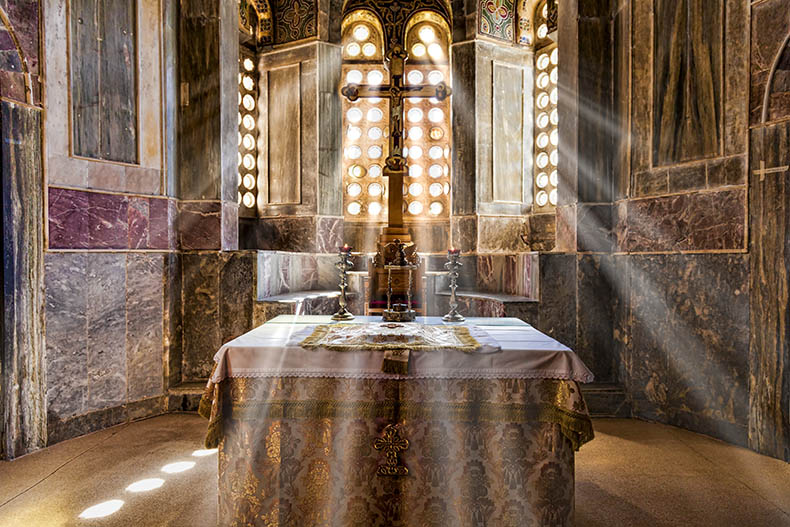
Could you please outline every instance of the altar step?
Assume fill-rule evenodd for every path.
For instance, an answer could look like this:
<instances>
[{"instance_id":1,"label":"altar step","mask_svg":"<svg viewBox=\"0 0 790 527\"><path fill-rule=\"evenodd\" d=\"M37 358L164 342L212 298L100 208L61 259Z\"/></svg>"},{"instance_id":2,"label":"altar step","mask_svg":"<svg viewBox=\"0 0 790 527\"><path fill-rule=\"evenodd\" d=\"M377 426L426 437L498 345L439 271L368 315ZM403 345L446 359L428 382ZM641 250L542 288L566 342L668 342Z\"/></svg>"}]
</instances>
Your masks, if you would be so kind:
<instances>
[{"instance_id":1,"label":"altar step","mask_svg":"<svg viewBox=\"0 0 790 527\"><path fill-rule=\"evenodd\" d=\"M188 382L169 388L168 392L167 407L167 412L195 412L198 410L199 402L204 392L206 381L199 381L197 382Z\"/></svg>"},{"instance_id":2,"label":"altar step","mask_svg":"<svg viewBox=\"0 0 790 527\"><path fill-rule=\"evenodd\" d=\"M592 383L590 384L582 385L582 392L590 413L592 417L617 418L631 418L631 405L627 398L624 390L621 385L605 383Z\"/></svg>"}]
</instances>

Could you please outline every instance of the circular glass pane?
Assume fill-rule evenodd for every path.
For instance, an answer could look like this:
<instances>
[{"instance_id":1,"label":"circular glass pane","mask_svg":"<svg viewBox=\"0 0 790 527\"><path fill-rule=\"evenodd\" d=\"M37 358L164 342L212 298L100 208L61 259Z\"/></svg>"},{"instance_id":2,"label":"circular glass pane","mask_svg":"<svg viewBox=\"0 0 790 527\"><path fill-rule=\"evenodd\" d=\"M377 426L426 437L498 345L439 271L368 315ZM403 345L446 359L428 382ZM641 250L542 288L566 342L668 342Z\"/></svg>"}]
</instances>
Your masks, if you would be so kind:
<instances>
[{"instance_id":1,"label":"circular glass pane","mask_svg":"<svg viewBox=\"0 0 790 527\"><path fill-rule=\"evenodd\" d=\"M241 192L238 192L237 197L237 203L240 204L241 204L242 200L242 196Z\"/></svg>"},{"instance_id":2,"label":"circular glass pane","mask_svg":"<svg viewBox=\"0 0 790 527\"><path fill-rule=\"evenodd\" d=\"M424 44L420 43L416 43L412 48L412 53L416 58L420 58L423 57L426 53L426 49Z\"/></svg>"},{"instance_id":3,"label":"circular glass pane","mask_svg":"<svg viewBox=\"0 0 790 527\"><path fill-rule=\"evenodd\" d=\"M441 46L437 43L432 43L427 47L428 54L432 59L437 61L442 59L444 55L443 56L443 51Z\"/></svg>"},{"instance_id":4,"label":"circular glass pane","mask_svg":"<svg viewBox=\"0 0 790 527\"><path fill-rule=\"evenodd\" d=\"M551 133L550 139L551 143L554 147L558 145L559 136L558 138L558 130L554 129Z\"/></svg>"},{"instance_id":5,"label":"circular glass pane","mask_svg":"<svg viewBox=\"0 0 790 527\"><path fill-rule=\"evenodd\" d=\"M345 153L347 158L352 159L358 159L362 156L362 152L359 146L354 145L347 148Z\"/></svg>"},{"instance_id":6,"label":"circular glass pane","mask_svg":"<svg viewBox=\"0 0 790 527\"><path fill-rule=\"evenodd\" d=\"M550 157L551 164L556 167L558 163L558 150L556 149L551 152Z\"/></svg>"},{"instance_id":7,"label":"circular glass pane","mask_svg":"<svg viewBox=\"0 0 790 527\"><path fill-rule=\"evenodd\" d=\"M537 61L537 65L539 70L543 70L547 68L549 66L550 62L550 58L548 54L541 54L538 59Z\"/></svg>"},{"instance_id":8,"label":"circular glass pane","mask_svg":"<svg viewBox=\"0 0 790 527\"><path fill-rule=\"evenodd\" d=\"M449 183L444 183L443 188L445 196L446 194L447 196L450 192L450 187Z\"/></svg>"},{"instance_id":9,"label":"circular glass pane","mask_svg":"<svg viewBox=\"0 0 790 527\"><path fill-rule=\"evenodd\" d=\"M419 183L413 183L409 185L409 194L416 197L417 196L421 195L423 191L423 186Z\"/></svg>"},{"instance_id":10,"label":"circular glass pane","mask_svg":"<svg viewBox=\"0 0 790 527\"><path fill-rule=\"evenodd\" d=\"M243 158L243 165L247 170L251 170L255 168L255 158L250 154L246 154Z\"/></svg>"},{"instance_id":11,"label":"circular glass pane","mask_svg":"<svg viewBox=\"0 0 790 527\"><path fill-rule=\"evenodd\" d=\"M369 57L370 57L376 54L377 48L374 44L370 43L367 43L362 46L362 52L364 56Z\"/></svg>"},{"instance_id":12,"label":"circular glass pane","mask_svg":"<svg viewBox=\"0 0 790 527\"><path fill-rule=\"evenodd\" d=\"M558 123L558 111L556 108L551 111L550 118L550 120L553 125L557 125Z\"/></svg>"},{"instance_id":13,"label":"circular glass pane","mask_svg":"<svg viewBox=\"0 0 790 527\"><path fill-rule=\"evenodd\" d=\"M357 108L350 108L347 113L347 120L353 123L357 123L362 120L363 115L362 111Z\"/></svg>"},{"instance_id":14,"label":"circular glass pane","mask_svg":"<svg viewBox=\"0 0 790 527\"><path fill-rule=\"evenodd\" d=\"M383 133L380 127L373 127L368 130L368 138L372 140L378 140L382 137Z\"/></svg>"},{"instance_id":15,"label":"circular glass pane","mask_svg":"<svg viewBox=\"0 0 790 527\"><path fill-rule=\"evenodd\" d=\"M541 152L537 157L536 162L539 168L545 168L548 164L549 160L549 156L544 152Z\"/></svg>"},{"instance_id":16,"label":"circular glass pane","mask_svg":"<svg viewBox=\"0 0 790 527\"><path fill-rule=\"evenodd\" d=\"M372 108L367 112L367 117L368 121L375 122L381 121L383 118L383 112L378 108Z\"/></svg>"},{"instance_id":17,"label":"circular glass pane","mask_svg":"<svg viewBox=\"0 0 790 527\"><path fill-rule=\"evenodd\" d=\"M402 150L402 154L404 158L408 157L409 148L407 147L403 147Z\"/></svg>"},{"instance_id":18,"label":"circular glass pane","mask_svg":"<svg viewBox=\"0 0 790 527\"><path fill-rule=\"evenodd\" d=\"M414 178L418 178L422 176L423 170L422 166L414 164L413 164L409 166L409 176Z\"/></svg>"},{"instance_id":19,"label":"circular glass pane","mask_svg":"<svg viewBox=\"0 0 790 527\"><path fill-rule=\"evenodd\" d=\"M557 189L553 189L549 194L549 202L553 205L557 205L558 193Z\"/></svg>"},{"instance_id":20,"label":"circular glass pane","mask_svg":"<svg viewBox=\"0 0 790 527\"><path fill-rule=\"evenodd\" d=\"M359 44L355 42L352 42L346 47L346 51L349 56L354 57L358 56L361 52L361 48Z\"/></svg>"},{"instance_id":21,"label":"circular glass pane","mask_svg":"<svg viewBox=\"0 0 790 527\"><path fill-rule=\"evenodd\" d=\"M549 115L545 112L540 114L539 115L536 120L538 127L542 129L549 125Z\"/></svg>"},{"instance_id":22,"label":"circular glass pane","mask_svg":"<svg viewBox=\"0 0 790 527\"><path fill-rule=\"evenodd\" d=\"M363 75L361 71L355 69L347 72L346 81L351 84L360 84L363 79Z\"/></svg>"},{"instance_id":23,"label":"circular glass pane","mask_svg":"<svg viewBox=\"0 0 790 527\"><path fill-rule=\"evenodd\" d=\"M558 68L554 67L551 72L550 79L553 84L557 84L558 80Z\"/></svg>"},{"instance_id":24,"label":"circular glass pane","mask_svg":"<svg viewBox=\"0 0 790 527\"><path fill-rule=\"evenodd\" d=\"M557 170L554 170L550 175L550 177L549 177L551 185L556 187L558 184L558 174Z\"/></svg>"},{"instance_id":25,"label":"circular glass pane","mask_svg":"<svg viewBox=\"0 0 790 527\"><path fill-rule=\"evenodd\" d=\"M362 166L358 165L352 165L349 169L349 174L351 177L358 178L362 177L364 174L364 170Z\"/></svg>"},{"instance_id":26,"label":"circular glass pane","mask_svg":"<svg viewBox=\"0 0 790 527\"><path fill-rule=\"evenodd\" d=\"M360 195L362 191L362 186L357 183L352 183L347 186L347 191L348 195L352 197L356 197Z\"/></svg>"},{"instance_id":27,"label":"circular glass pane","mask_svg":"<svg viewBox=\"0 0 790 527\"><path fill-rule=\"evenodd\" d=\"M442 185L439 183L432 183L429 187L429 194L433 197L437 197L441 195L443 191Z\"/></svg>"},{"instance_id":28,"label":"circular glass pane","mask_svg":"<svg viewBox=\"0 0 790 527\"><path fill-rule=\"evenodd\" d=\"M255 196L250 192L246 192L243 197L242 201L245 207L250 208L254 207L255 205Z\"/></svg>"},{"instance_id":29,"label":"circular glass pane","mask_svg":"<svg viewBox=\"0 0 790 527\"><path fill-rule=\"evenodd\" d=\"M245 89L249 91L252 91L254 87L254 82L251 76L247 75L245 75L242 80L242 84Z\"/></svg>"},{"instance_id":30,"label":"circular glass pane","mask_svg":"<svg viewBox=\"0 0 790 527\"><path fill-rule=\"evenodd\" d=\"M408 73L407 78L409 84L416 85L422 83L424 79L423 73L418 70L413 70Z\"/></svg>"},{"instance_id":31,"label":"circular glass pane","mask_svg":"<svg viewBox=\"0 0 790 527\"><path fill-rule=\"evenodd\" d=\"M355 201L350 203L347 207L347 210L349 214L354 215L358 215L361 211L361 203Z\"/></svg>"},{"instance_id":32,"label":"circular glass pane","mask_svg":"<svg viewBox=\"0 0 790 527\"><path fill-rule=\"evenodd\" d=\"M434 146L429 149L429 157L434 160L440 159L442 157L443 153L443 149L439 146Z\"/></svg>"},{"instance_id":33,"label":"circular glass pane","mask_svg":"<svg viewBox=\"0 0 790 527\"><path fill-rule=\"evenodd\" d=\"M548 26L545 24L541 24L538 29L537 31L537 35L539 39L543 39L547 37L548 33Z\"/></svg>"},{"instance_id":34,"label":"circular glass pane","mask_svg":"<svg viewBox=\"0 0 790 527\"><path fill-rule=\"evenodd\" d=\"M558 50L556 47L551 53L551 63L555 65L559 64L558 63Z\"/></svg>"},{"instance_id":35,"label":"circular glass pane","mask_svg":"<svg viewBox=\"0 0 790 527\"><path fill-rule=\"evenodd\" d=\"M240 152L238 154L237 152L238 158L238 165L241 166L242 162L242 156Z\"/></svg>"},{"instance_id":36,"label":"circular glass pane","mask_svg":"<svg viewBox=\"0 0 790 527\"><path fill-rule=\"evenodd\" d=\"M550 80L549 81L549 76L547 73L543 72L538 77L536 83L539 88L544 89L548 87Z\"/></svg>"},{"instance_id":37,"label":"circular glass pane","mask_svg":"<svg viewBox=\"0 0 790 527\"><path fill-rule=\"evenodd\" d=\"M423 206L421 202L417 201L412 201L408 206L408 211L413 215L417 215L421 214L423 210Z\"/></svg>"},{"instance_id":38,"label":"circular glass pane","mask_svg":"<svg viewBox=\"0 0 790 527\"><path fill-rule=\"evenodd\" d=\"M433 179L440 178L443 174L443 169L440 165L436 164L430 166L429 170L429 174Z\"/></svg>"},{"instance_id":39,"label":"circular glass pane","mask_svg":"<svg viewBox=\"0 0 790 527\"><path fill-rule=\"evenodd\" d=\"M367 82L372 85L378 85L383 82L384 76L382 72L378 70L370 70L367 75Z\"/></svg>"},{"instance_id":40,"label":"circular glass pane","mask_svg":"<svg viewBox=\"0 0 790 527\"><path fill-rule=\"evenodd\" d=\"M426 25L419 29L418 36L424 43L429 44L434 42L436 38L436 34L433 28L427 25Z\"/></svg>"},{"instance_id":41,"label":"circular glass pane","mask_svg":"<svg viewBox=\"0 0 790 527\"><path fill-rule=\"evenodd\" d=\"M413 127L409 129L408 135L409 139L413 140L417 140L421 139L423 135L423 131L422 128L418 127Z\"/></svg>"},{"instance_id":42,"label":"circular glass pane","mask_svg":"<svg viewBox=\"0 0 790 527\"><path fill-rule=\"evenodd\" d=\"M382 209L382 207L380 203L376 202L371 202L368 206L368 211L369 215L373 216L377 216L381 213Z\"/></svg>"},{"instance_id":43,"label":"circular glass pane","mask_svg":"<svg viewBox=\"0 0 790 527\"><path fill-rule=\"evenodd\" d=\"M548 202L548 194L544 191L542 190L537 193L536 198L536 203L541 207L545 206Z\"/></svg>"},{"instance_id":44,"label":"circular glass pane","mask_svg":"<svg viewBox=\"0 0 790 527\"><path fill-rule=\"evenodd\" d=\"M249 190L251 190L255 188L255 182L256 184L255 177L251 174L247 174L244 176L243 183L245 188Z\"/></svg>"},{"instance_id":45,"label":"circular glass pane","mask_svg":"<svg viewBox=\"0 0 790 527\"><path fill-rule=\"evenodd\" d=\"M362 132L362 130L358 127L354 126L350 126L348 129L347 134L348 139L355 141L361 138Z\"/></svg>"},{"instance_id":46,"label":"circular glass pane","mask_svg":"<svg viewBox=\"0 0 790 527\"><path fill-rule=\"evenodd\" d=\"M253 117L248 114L244 116L243 121L243 126L248 130L253 130L255 126L255 121Z\"/></svg>"},{"instance_id":47,"label":"circular glass pane","mask_svg":"<svg viewBox=\"0 0 790 527\"><path fill-rule=\"evenodd\" d=\"M549 177L544 171L537 176L536 181L536 185L541 189L546 187L549 181Z\"/></svg>"},{"instance_id":48,"label":"circular glass pane","mask_svg":"<svg viewBox=\"0 0 790 527\"><path fill-rule=\"evenodd\" d=\"M432 202L429 207L429 210L432 215L438 215L442 213L443 211L443 207L442 203L438 202Z\"/></svg>"},{"instance_id":49,"label":"circular glass pane","mask_svg":"<svg viewBox=\"0 0 790 527\"><path fill-rule=\"evenodd\" d=\"M367 26L363 25L364 24L360 24L355 27L353 31L353 35L355 39L361 41L366 40L370 36L370 32Z\"/></svg>"},{"instance_id":50,"label":"circular glass pane","mask_svg":"<svg viewBox=\"0 0 790 527\"><path fill-rule=\"evenodd\" d=\"M433 127L430 131L430 135L431 139L437 141L443 138L444 133L441 127Z\"/></svg>"},{"instance_id":51,"label":"circular glass pane","mask_svg":"<svg viewBox=\"0 0 790 527\"><path fill-rule=\"evenodd\" d=\"M547 147L549 143L549 136L545 132L540 134L539 134L536 141L538 147L542 149Z\"/></svg>"},{"instance_id":52,"label":"circular glass pane","mask_svg":"<svg viewBox=\"0 0 790 527\"><path fill-rule=\"evenodd\" d=\"M382 155L382 149L379 145L376 145L369 147L367 153L368 153L368 157L372 159L379 159Z\"/></svg>"},{"instance_id":53,"label":"circular glass pane","mask_svg":"<svg viewBox=\"0 0 790 527\"><path fill-rule=\"evenodd\" d=\"M438 84L444 80L444 76L442 72L437 70L432 70L428 75L428 82L433 85L434 85Z\"/></svg>"},{"instance_id":54,"label":"circular glass pane","mask_svg":"<svg viewBox=\"0 0 790 527\"><path fill-rule=\"evenodd\" d=\"M548 105L550 101L549 95L545 93L542 93L538 96L537 100L537 104L540 109L546 108Z\"/></svg>"},{"instance_id":55,"label":"circular glass pane","mask_svg":"<svg viewBox=\"0 0 790 527\"><path fill-rule=\"evenodd\" d=\"M407 116L409 121L413 123L417 123L423 120L423 113L421 109L417 108L411 108L408 112Z\"/></svg>"},{"instance_id":56,"label":"circular glass pane","mask_svg":"<svg viewBox=\"0 0 790 527\"><path fill-rule=\"evenodd\" d=\"M409 151L409 156L413 159L419 159L422 157L423 153L422 148L418 146L413 146Z\"/></svg>"},{"instance_id":57,"label":"circular glass pane","mask_svg":"<svg viewBox=\"0 0 790 527\"><path fill-rule=\"evenodd\" d=\"M550 97L551 102L556 105L558 101L558 91L556 87L551 90Z\"/></svg>"},{"instance_id":58,"label":"circular glass pane","mask_svg":"<svg viewBox=\"0 0 790 527\"><path fill-rule=\"evenodd\" d=\"M382 194L382 189L383 191L382 185L378 183L371 183L368 187L368 194L371 196L378 196Z\"/></svg>"},{"instance_id":59,"label":"circular glass pane","mask_svg":"<svg viewBox=\"0 0 790 527\"><path fill-rule=\"evenodd\" d=\"M253 111L255 108L255 101L252 95L248 94L244 96L242 103L244 108L249 111Z\"/></svg>"},{"instance_id":60,"label":"circular glass pane","mask_svg":"<svg viewBox=\"0 0 790 527\"><path fill-rule=\"evenodd\" d=\"M548 4L544 4L544 5L542 9L542 17L545 18L543 19L548 18Z\"/></svg>"},{"instance_id":61,"label":"circular glass pane","mask_svg":"<svg viewBox=\"0 0 790 527\"><path fill-rule=\"evenodd\" d=\"M245 58L243 62L243 66L246 71L252 71L254 68L254 62L249 58Z\"/></svg>"},{"instance_id":62,"label":"circular glass pane","mask_svg":"<svg viewBox=\"0 0 790 527\"><path fill-rule=\"evenodd\" d=\"M253 149L255 145L255 141L254 137L250 134L246 134L243 138L242 144L245 149L249 150Z\"/></svg>"},{"instance_id":63,"label":"circular glass pane","mask_svg":"<svg viewBox=\"0 0 790 527\"><path fill-rule=\"evenodd\" d=\"M431 122L436 123L441 123L444 118L444 112L439 108L432 108L428 113L428 117Z\"/></svg>"},{"instance_id":64,"label":"circular glass pane","mask_svg":"<svg viewBox=\"0 0 790 527\"><path fill-rule=\"evenodd\" d=\"M376 178L380 177L382 173L382 169L380 165L374 164L369 167L368 172L371 178Z\"/></svg>"}]
</instances>

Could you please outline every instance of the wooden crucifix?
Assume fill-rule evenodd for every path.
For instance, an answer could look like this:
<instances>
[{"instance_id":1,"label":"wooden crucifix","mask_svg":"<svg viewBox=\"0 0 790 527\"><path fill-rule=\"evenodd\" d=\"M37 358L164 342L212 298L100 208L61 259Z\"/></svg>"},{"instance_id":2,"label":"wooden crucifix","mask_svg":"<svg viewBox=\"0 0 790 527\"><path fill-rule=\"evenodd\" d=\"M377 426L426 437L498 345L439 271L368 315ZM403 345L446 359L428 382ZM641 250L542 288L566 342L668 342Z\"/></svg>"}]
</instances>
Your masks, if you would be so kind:
<instances>
[{"instance_id":1,"label":"wooden crucifix","mask_svg":"<svg viewBox=\"0 0 790 527\"><path fill-rule=\"evenodd\" d=\"M766 168L765 160L760 160L760 169L753 171L753 175L759 175L761 182L765 180L765 176L770 174L783 173L790 170L790 166L782 166L771 168Z\"/></svg>"},{"instance_id":2,"label":"wooden crucifix","mask_svg":"<svg viewBox=\"0 0 790 527\"><path fill-rule=\"evenodd\" d=\"M409 56L405 49L400 45L395 45L388 51L384 64L390 75L390 84L367 85L348 84L341 89L341 94L353 103L360 98L388 97L390 104L389 129L389 152L382 175L388 178L389 184L388 211L388 228L393 229L403 229L403 179L408 171L408 163L403 155L404 131L404 107L403 100L408 97L427 98L435 97L438 101L444 101L452 92L443 81L435 85L413 85L409 86L404 84L405 64Z\"/></svg>"}]
</instances>

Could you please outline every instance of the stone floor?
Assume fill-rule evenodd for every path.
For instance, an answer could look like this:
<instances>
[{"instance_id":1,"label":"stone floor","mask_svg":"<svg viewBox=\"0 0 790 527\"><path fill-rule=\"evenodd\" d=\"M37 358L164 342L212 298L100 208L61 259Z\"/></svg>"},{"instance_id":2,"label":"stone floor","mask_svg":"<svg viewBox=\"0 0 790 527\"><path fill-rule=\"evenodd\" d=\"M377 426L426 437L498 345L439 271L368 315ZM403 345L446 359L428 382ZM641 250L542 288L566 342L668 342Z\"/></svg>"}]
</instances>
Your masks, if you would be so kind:
<instances>
[{"instance_id":1,"label":"stone floor","mask_svg":"<svg viewBox=\"0 0 790 527\"><path fill-rule=\"evenodd\" d=\"M200 449L206 422L193 414L172 414L114 428L62 443L12 462L0 463L0 526L116 525L121 526L194 526L213 525L216 512L216 454L194 457L193 452ZM597 439L583 447L577 456L576 509L577 527L608 526L716 526L773 527L790 526L790 465L674 427L629 420L595 420ZM122 500L126 503L115 513L103 519L81 520L77 517L88 507L109 500ZM131 483L150 478L165 480L159 489L135 494L125 489ZM195 462L194 467L179 473L162 473L162 466L181 462Z\"/></svg>"}]
</instances>

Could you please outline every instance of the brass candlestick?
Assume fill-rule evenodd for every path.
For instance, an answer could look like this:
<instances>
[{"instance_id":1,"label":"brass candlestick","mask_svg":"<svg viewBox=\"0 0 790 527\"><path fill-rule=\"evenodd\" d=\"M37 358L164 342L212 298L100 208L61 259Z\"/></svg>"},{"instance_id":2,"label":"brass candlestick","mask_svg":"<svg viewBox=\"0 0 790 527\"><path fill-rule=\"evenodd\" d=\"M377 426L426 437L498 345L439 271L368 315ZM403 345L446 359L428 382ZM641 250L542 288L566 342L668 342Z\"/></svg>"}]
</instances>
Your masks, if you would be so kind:
<instances>
[{"instance_id":1,"label":"brass candlestick","mask_svg":"<svg viewBox=\"0 0 790 527\"><path fill-rule=\"evenodd\" d=\"M340 284L341 294L339 300L340 310L332 315L332 320L350 320L354 318L353 314L347 310L347 306L346 289L348 285L348 270L353 267L353 262L351 258L351 247L345 245L339 249L339 255L340 259L335 265L340 272L341 278Z\"/></svg>"},{"instance_id":2,"label":"brass candlestick","mask_svg":"<svg viewBox=\"0 0 790 527\"><path fill-rule=\"evenodd\" d=\"M460 261L460 249L450 249L448 252L448 261L445 266L449 273L450 281L450 291L451 293L449 306L450 310L442 319L447 322L463 322L465 319L457 310L458 305L456 293L457 285L457 280L459 276L459 270L462 265Z\"/></svg>"}]
</instances>

